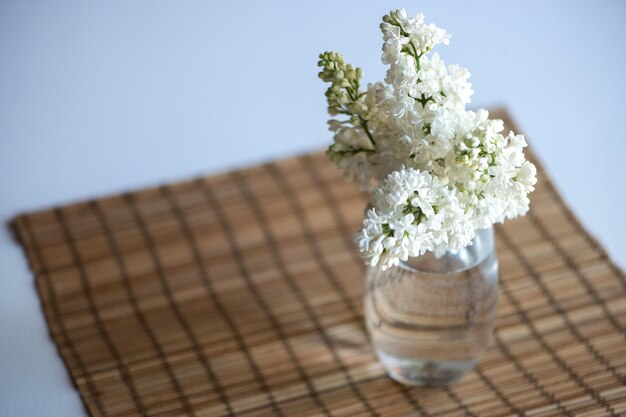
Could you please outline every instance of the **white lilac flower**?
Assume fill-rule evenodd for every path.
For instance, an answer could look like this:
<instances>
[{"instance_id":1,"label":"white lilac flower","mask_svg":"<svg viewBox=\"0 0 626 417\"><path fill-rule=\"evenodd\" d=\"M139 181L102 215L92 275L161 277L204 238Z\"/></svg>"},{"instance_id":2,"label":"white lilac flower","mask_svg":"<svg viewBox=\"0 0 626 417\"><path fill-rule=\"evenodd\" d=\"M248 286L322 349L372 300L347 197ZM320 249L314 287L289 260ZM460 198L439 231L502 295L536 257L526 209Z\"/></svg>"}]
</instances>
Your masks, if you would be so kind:
<instances>
[{"instance_id":1,"label":"white lilac flower","mask_svg":"<svg viewBox=\"0 0 626 417\"><path fill-rule=\"evenodd\" d=\"M418 256L428 251L456 251L469 244L474 235L474 229L465 216L454 193L427 172L422 172L412 168L402 168L389 175L373 193L373 206L368 212L363 224L362 230L357 233L355 237L360 253L369 265L374 266L378 264L384 269L407 260L409 256Z\"/></svg>"},{"instance_id":2,"label":"white lilac flower","mask_svg":"<svg viewBox=\"0 0 626 417\"><path fill-rule=\"evenodd\" d=\"M473 130L456 138L455 152L446 159L449 180L459 192L468 217L472 220L476 228L485 228L494 223L502 222L507 218L512 218L523 215L527 212L529 202L527 194L533 191L536 180L536 169L533 164L525 160L523 149L526 145L523 135L516 135L511 132L505 137L500 132L504 129L500 120L489 120L486 110L476 113L477 124Z\"/></svg>"},{"instance_id":3,"label":"white lilac flower","mask_svg":"<svg viewBox=\"0 0 626 417\"><path fill-rule=\"evenodd\" d=\"M384 82L369 84L365 90L361 90L362 70L344 62L343 56L333 52L320 54L320 78L330 84L326 94L330 114L335 117L329 121L330 130L335 134L327 153L349 180L357 180L363 189L373 190L373 203L356 238L361 253L369 265L380 265L384 268L432 250L437 256L449 251L456 251L470 243L476 230L525 214L529 208L528 194L533 191L536 180L536 167L526 160L523 152L526 144L523 136L512 133L505 135L502 121L490 119L486 110L470 111L466 109L473 93L468 70L458 65L446 65L438 53L429 53L436 45L449 43L449 36L446 31L424 21L424 15L408 16L402 8L385 15L380 26L383 36L382 62L389 66Z\"/></svg>"},{"instance_id":4,"label":"white lilac flower","mask_svg":"<svg viewBox=\"0 0 626 417\"><path fill-rule=\"evenodd\" d=\"M419 13L414 17L408 17L404 9L400 9L389 12L389 15L384 16L381 25L381 29L383 33L386 47L389 42L397 42L402 46L407 45L420 56L431 50L435 46L439 44L448 44L450 37L445 30L439 28L432 23L427 25L424 22L424 15Z\"/></svg>"}]
</instances>

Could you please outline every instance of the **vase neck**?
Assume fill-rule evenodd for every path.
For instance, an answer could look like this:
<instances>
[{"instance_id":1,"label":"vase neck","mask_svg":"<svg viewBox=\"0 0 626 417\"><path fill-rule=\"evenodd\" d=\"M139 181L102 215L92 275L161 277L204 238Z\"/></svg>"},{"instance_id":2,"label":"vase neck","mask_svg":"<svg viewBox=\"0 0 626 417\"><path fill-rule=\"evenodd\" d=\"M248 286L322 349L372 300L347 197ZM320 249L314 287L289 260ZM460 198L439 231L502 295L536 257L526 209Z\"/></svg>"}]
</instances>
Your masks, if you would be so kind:
<instances>
[{"instance_id":1,"label":"vase neck","mask_svg":"<svg viewBox=\"0 0 626 417\"><path fill-rule=\"evenodd\" d=\"M429 273L457 273L472 268L480 263L495 249L493 232L493 227L477 230L474 238L469 245L455 253L447 251L444 255L437 257L431 251L421 256L408 258L408 260L400 263L400 267L414 272Z\"/></svg>"}]
</instances>

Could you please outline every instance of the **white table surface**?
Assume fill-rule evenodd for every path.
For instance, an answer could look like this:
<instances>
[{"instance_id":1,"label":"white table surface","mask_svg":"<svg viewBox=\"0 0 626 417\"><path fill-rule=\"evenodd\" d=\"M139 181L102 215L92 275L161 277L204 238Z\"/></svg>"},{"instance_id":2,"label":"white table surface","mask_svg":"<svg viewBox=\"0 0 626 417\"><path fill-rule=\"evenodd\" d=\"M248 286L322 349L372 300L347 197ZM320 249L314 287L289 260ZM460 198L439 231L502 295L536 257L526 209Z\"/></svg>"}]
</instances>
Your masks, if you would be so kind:
<instances>
[{"instance_id":1,"label":"white table surface","mask_svg":"<svg viewBox=\"0 0 626 417\"><path fill-rule=\"evenodd\" d=\"M18 213L239 166L327 146L330 136L325 127L324 85L316 77L317 53L329 49L342 51L350 61L363 67L368 81L383 79L384 68L379 60L381 41L377 26L381 16L399 3L348 1L273 2L268 1L205 2L115 1L0 1L0 218L4 224ZM446 61L469 67L475 91L473 106L506 105L528 136L566 201L621 266L626 266L624 174L625 161L626 63L626 1L586 2L523 2L449 1L421 2L428 19L452 32L452 45L439 50ZM0 236L0 416L81 416L86 414L49 337L24 253L3 227ZM404 2L415 13L416 2Z\"/></svg>"}]
</instances>

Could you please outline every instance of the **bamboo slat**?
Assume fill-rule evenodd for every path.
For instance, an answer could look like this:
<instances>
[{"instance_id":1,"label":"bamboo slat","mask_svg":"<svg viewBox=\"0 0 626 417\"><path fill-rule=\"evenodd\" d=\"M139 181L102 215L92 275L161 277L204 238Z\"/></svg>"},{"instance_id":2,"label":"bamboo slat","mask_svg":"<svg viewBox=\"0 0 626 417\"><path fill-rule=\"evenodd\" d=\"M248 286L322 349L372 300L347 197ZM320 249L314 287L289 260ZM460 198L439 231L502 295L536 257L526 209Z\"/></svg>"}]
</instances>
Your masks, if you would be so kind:
<instances>
[{"instance_id":1,"label":"bamboo slat","mask_svg":"<svg viewBox=\"0 0 626 417\"><path fill-rule=\"evenodd\" d=\"M362 323L363 267L351 240L361 221L365 200L353 184L342 183L339 172L320 152L251 168L19 216L12 225L28 256L52 337L90 416L360 416L626 416L626 282L624 275L570 213L541 168L529 215L495 228L501 275L497 328L492 344L477 369L456 385L441 389L405 388L388 379L370 351ZM511 120L503 110L495 113L511 128Z\"/></svg>"}]
</instances>

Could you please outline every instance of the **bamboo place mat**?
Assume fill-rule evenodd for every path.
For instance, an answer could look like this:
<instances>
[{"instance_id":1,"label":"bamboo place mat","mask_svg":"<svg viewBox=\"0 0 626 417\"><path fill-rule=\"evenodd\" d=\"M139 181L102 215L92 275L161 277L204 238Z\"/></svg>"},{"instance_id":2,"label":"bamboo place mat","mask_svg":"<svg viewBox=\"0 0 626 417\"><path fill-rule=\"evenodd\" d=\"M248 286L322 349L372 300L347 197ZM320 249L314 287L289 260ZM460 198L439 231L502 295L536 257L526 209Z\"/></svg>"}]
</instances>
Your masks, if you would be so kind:
<instances>
[{"instance_id":1,"label":"bamboo place mat","mask_svg":"<svg viewBox=\"0 0 626 417\"><path fill-rule=\"evenodd\" d=\"M624 276L570 213L541 169L530 215L495 228L502 277L497 326L493 342L477 369L450 388L428 389L404 387L387 378L370 350L362 322L364 268L351 239L362 219L365 200L354 185L340 181L340 173L320 152L247 169L24 215L13 223L33 271L50 332L89 413L93 416L411 416L613 416L626 414L626 283ZM505 113L496 113L511 126Z\"/></svg>"}]
</instances>

